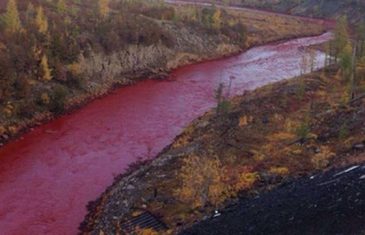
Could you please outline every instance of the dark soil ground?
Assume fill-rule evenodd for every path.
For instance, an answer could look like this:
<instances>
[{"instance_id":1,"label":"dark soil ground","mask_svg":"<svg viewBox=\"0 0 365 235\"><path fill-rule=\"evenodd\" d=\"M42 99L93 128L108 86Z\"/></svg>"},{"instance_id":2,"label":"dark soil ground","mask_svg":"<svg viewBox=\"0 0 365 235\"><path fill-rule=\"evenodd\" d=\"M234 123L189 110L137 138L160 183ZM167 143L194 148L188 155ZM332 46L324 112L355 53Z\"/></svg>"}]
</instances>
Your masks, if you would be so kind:
<instances>
[{"instance_id":1,"label":"dark soil ground","mask_svg":"<svg viewBox=\"0 0 365 235\"><path fill-rule=\"evenodd\" d=\"M304 177L296 181L284 184L272 191L259 196L253 199L246 200L242 200L236 205L226 209L221 212L221 216L207 220L179 234L182 235L211 235L268 234L309 234L313 235L318 234L365 234L365 165L354 165L346 168L329 171L309 177Z\"/></svg>"}]
</instances>

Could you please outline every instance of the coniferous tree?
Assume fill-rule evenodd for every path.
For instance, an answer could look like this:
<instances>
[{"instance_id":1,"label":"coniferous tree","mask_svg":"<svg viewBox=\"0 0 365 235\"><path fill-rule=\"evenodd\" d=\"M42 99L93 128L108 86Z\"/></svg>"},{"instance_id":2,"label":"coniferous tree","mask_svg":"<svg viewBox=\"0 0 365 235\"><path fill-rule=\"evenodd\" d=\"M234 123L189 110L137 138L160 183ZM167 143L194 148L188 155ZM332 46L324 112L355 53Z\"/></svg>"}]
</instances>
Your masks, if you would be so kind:
<instances>
[{"instance_id":1,"label":"coniferous tree","mask_svg":"<svg viewBox=\"0 0 365 235\"><path fill-rule=\"evenodd\" d=\"M22 25L19 17L19 13L17 7L16 1L14 0L9 0L9 2L8 2L5 15L3 17L6 31L10 33L13 33L18 32L22 30Z\"/></svg>"},{"instance_id":2,"label":"coniferous tree","mask_svg":"<svg viewBox=\"0 0 365 235\"><path fill-rule=\"evenodd\" d=\"M222 21L221 11L220 9L216 9L212 17L212 24L213 28L218 29L222 28L221 27Z\"/></svg>"},{"instance_id":3,"label":"coniferous tree","mask_svg":"<svg viewBox=\"0 0 365 235\"><path fill-rule=\"evenodd\" d=\"M64 1L65 0L58 0L56 8L57 8L57 12L60 14L64 14L66 11L66 5Z\"/></svg>"},{"instance_id":4,"label":"coniferous tree","mask_svg":"<svg viewBox=\"0 0 365 235\"><path fill-rule=\"evenodd\" d=\"M353 49L351 44L349 42L342 51L339 56L340 56L340 64L343 76L343 77L345 80L349 79L350 73L351 75L352 65L352 57Z\"/></svg>"},{"instance_id":5,"label":"coniferous tree","mask_svg":"<svg viewBox=\"0 0 365 235\"><path fill-rule=\"evenodd\" d=\"M37 9L36 14L35 23L39 32L43 34L46 34L48 31L48 21L46 16L45 16L43 8L40 5Z\"/></svg>"},{"instance_id":6,"label":"coniferous tree","mask_svg":"<svg viewBox=\"0 0 365 235\"><path fill-rule=\"evenodd\" d=\"M52 80L51 69L49 68L48 59L46 55L43 55L41 59L40 65L41 69L41 72L42 80L47 81L48 81Z\"/></svg>"},{"instance_id":7,"label":"coniferous tree","mask_svg":"<svg viewBox=\"0 0 365 235\"><path fill-rule=\"evenodd\" d=\"M336 52L335 57L337 58L343 51L347 45L349 40L348 25L347 18L345 17L341 17L338 21L336 25L335 32L335 40L334 40Z\"/></svg>"},{"instance_id":8,"label":"coniferous tree","mask_svg":"<svg viewBox=\"0 0 365 235\"><path fill-rule=\"evenodd\" d=\"M27 24L28 22L28 24L32 22L35 17L36 11L34 6L31 2L29 3L28 4L27 9L25 13L25 18Z\"/></svg>"},{"instance_id":9,"label":"coniferous tree","mask_svg":"<svg viewBox=\"0 0 365 235\"><path fill-rule=\"evenodd\" d=\"M109 7L109 0L98 0L98 11L101 17L104 18L107 16L108 16L110 10Z\"/></svg>"}]
</instances>

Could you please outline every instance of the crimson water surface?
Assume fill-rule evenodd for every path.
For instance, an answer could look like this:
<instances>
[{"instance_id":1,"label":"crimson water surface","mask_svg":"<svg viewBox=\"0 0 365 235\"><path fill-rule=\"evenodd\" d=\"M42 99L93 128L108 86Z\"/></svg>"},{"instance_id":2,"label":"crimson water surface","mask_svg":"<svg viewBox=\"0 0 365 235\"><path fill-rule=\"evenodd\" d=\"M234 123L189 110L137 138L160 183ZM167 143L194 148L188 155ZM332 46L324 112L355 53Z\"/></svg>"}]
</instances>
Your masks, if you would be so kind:
<instances>
[{"instance_id":1,"label":"crimson water surface","mask_svg":"<svg viewBox=\"0 0 365 235\"><path fill-rule=\"evenodd\" d=\"M321 36L294 40L283 43L258 47L235 57L184 67L173 72L167 81L145 81L133 86L118 89L109 96L93 102L71 115L65 116L40 127L25 135L24 139L9 144L0 150L0 235L76 234L78 226L87 212L85 208L88 201L93 200L112 182L114 176L122 172L131 163L140 158L152 157L172 141L175 136L190 122L214 106L213 90L222 82L228 84L230 76L234 76L232 87L232 95L241 94L244 90L253 89L268 83L295 76L301 72L299 66L303 53L302 47L330 40L331 34L325 34ZM324 64L324 55L318 52L317 57L318 67Z\"/></svg>"}]
</instances>

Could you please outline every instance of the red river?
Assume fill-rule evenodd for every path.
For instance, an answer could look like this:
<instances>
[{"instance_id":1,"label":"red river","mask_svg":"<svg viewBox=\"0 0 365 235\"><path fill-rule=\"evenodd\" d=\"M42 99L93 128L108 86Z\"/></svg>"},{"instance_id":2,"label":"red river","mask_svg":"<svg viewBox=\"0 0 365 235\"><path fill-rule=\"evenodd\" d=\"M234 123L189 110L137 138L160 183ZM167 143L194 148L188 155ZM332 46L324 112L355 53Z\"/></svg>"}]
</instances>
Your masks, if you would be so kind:
<instances>
[{"instance_id":1,"label":"red river","mask_svg":"<svg viewBox=\"0 0 365 235\"><path fill-rule=\"evenodd\" d=\"M112 183L113 177L124 171L128 165L140 158L153 157L173 140L189 122L201 115L215 105L213 94L219 83L229 84L230 77L233 75L231 95L237 95L260 86L283 79L291 78L300 74L300 63L304 52L303 47L324 42L330 39L332 35L328 33L320 36L299 39L254 48L237 56L184 67L172 72L169 79L160 81L142 81L135 85L118 89L106 97L92 102L82 109L46 124L23 136L21 140L13 142L0 149L0 235L34 235L49 234L54 235L77 234L79 225L86 213L86 203L95 199ZM324 65L324 54L317 52L317 67Z\"/></svg>"}]
</instances>

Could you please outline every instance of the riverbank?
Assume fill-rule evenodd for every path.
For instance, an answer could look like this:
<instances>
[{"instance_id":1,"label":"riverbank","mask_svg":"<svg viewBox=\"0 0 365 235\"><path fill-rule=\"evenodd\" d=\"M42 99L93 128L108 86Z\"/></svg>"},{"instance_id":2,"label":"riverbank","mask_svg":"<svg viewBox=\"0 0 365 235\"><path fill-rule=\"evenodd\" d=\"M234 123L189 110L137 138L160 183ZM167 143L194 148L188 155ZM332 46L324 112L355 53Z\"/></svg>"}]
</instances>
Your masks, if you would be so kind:
<instances>
[{"instance_id":1,"label":"riverbank","mask_svg":"<svg viewBox=\"0 0 365 235\"><path fill-rule=\"evenodd\" d=\"M95 202L89 205L89 214L81 227L84 234L113 233L123 230L123 221L127 221L146 211L150 212L162 221L169 229L159 233L176 233L199 221L206 219L218 208L223 208L235 202L237 197L249 198L271 190L285 181L334 167L343 167L364 161L365 135L363 123L365 112L365 101L360 99L348 105L348 91L345 85L346 81L341 80L338 68L332 67L324 70L290 80L276 83L245 94L230 101L219 115L214 109L195 121L153 160L145 163L138 167L134 165L129 172L118 177L113 185ZM213 191L203 191L207 183ZM364 80L359 83L359 89L364 89ZM203 181L195 181L201 177ZM211 184L203 180L209 179Z\"/></svg>"},{"instance_id":2,"label":"riverbank","mask_svg":"<svg viewBox=\"0 0 365 235\"><path fill-rule=\"evenodd\" d=\"M294 17L266 15L263 11L263 15L231 10L227 13L234 19L245 25L247 29L245 42L238 43L233 39L218 32L208 33L196 27L182 24L178 25L170 21L145 18L157 24L170 35L174 35L176 43L172 49L160 44L148 46L131 46L124 50L109 55L101 53L92 53L86 58L80 57L77 67L81 69L78 73L82 74L84 83L82 90L74 90L67 95L62 108L55 113L43 108L39 110L32 110L33 106L29 106L24 110L17 106L17 102L7 102L1 109L4 113L1 119L0 132L0 147L12 140L20 137L34 127L48 122L62 115L71 113L84 106L91 101L109 94L114 88L131 85L143 79L154 78L165 78L170 71L188 64L225 57L237 54L255 46L277 41L299 37L317 35L327 29L323 26L311 21L311 27L307 27L308 23ZM42 94L42 100L46 102L50 97ZM23 111L29 114L20 117L16 112L23 113Z\"/></svg>"},{"instance_id":3,"label":"riverbank","mask_svg":"<svg viewBox=\"0 0 365 235\"><path fill-rule=\"evenodd\" d=\"M186 66L173 71L167 80L147 80L139 82L134 85L114 90L110 95L90 103L83 108L39 127L24 135L23 139L8 144L0 150L0 202L0 226L5 234L76 234L78 226L85 216L87 203L96 198L113 182L113 178L125 171L129 165L144 159L152 159L175 139L188 124L215 106L214 92L221 82L228 85L231 75L236 76L232 85L231 95L241 95L244 90L251 90L269 83L299 75L301 70L299 65L305 52L302 48L325 42L331 39L330 33L319 36L292 40L253 48L242 54L224 59ZM318 51L316 66L321 67L324 63L324 54Z\"/></svg>"}]
</instances>

